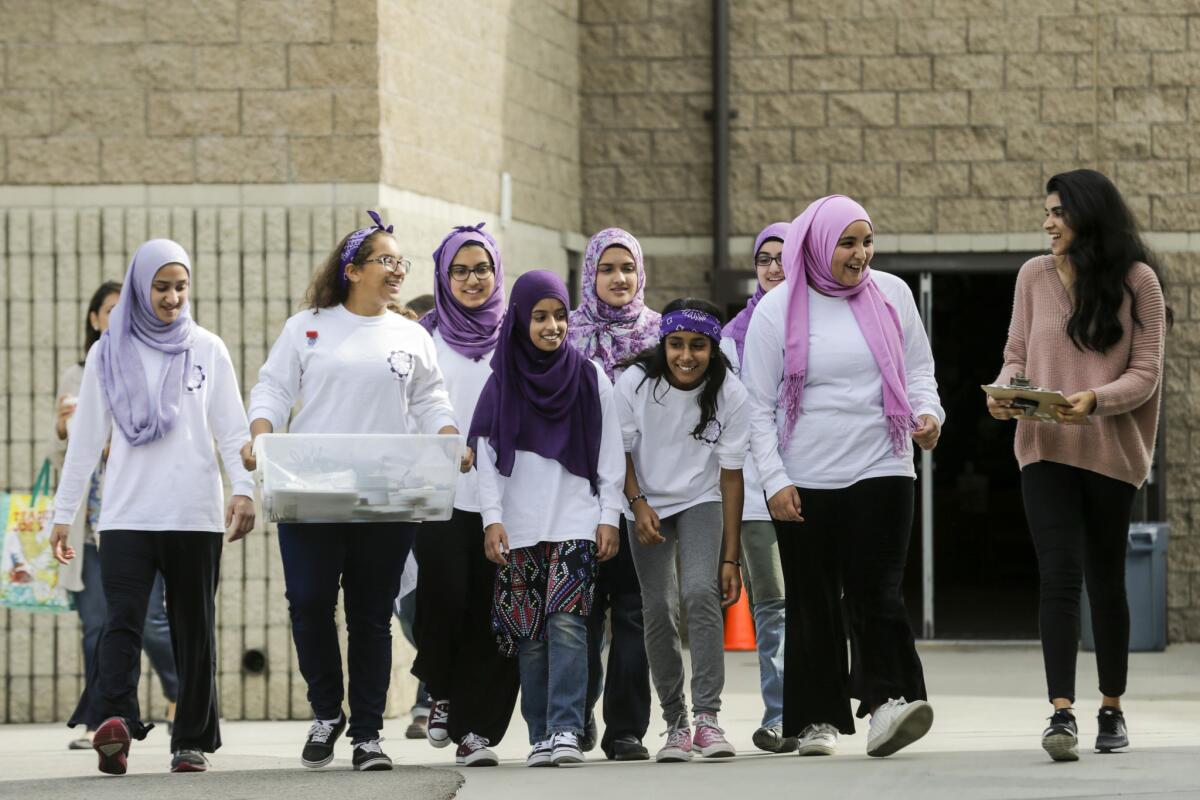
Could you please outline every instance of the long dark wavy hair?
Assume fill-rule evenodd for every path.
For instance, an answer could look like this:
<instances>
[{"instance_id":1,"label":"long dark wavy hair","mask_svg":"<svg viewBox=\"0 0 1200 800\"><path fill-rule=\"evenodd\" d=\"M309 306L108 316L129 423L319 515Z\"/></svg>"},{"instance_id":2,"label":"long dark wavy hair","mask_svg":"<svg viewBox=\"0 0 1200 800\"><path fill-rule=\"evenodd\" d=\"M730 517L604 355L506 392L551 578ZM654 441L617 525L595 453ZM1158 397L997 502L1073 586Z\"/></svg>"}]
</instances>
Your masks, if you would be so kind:
<instances>
[{"instance_id":1,"label":"long dark wavy hair","mask_svg":"<svg viewBox=\"0 0 1200 800\"><path fill-rule=\"evenodd\" d=\"M703 387L697 399L701 412L699 423L691 432L692 437L703 442L706 430L715 418L718 408L718 397L731 365L717 342L711 342L712 351L708 366L703 377ZM638 389L648 380L653 381L651 397L658 403L662 396L658 391L670 371L667 361L665 341L663 336L655 346L644 350L625 362L622 366L640 366L645 373ZM679 310L694 309L711 315L724 322L719 310L710 302L695 298L681 298L670 302L662 310L663 315Z\"/></svg>"},{"instance_id":2,"label":"long dark wavy hair","mask_svg":"<svg viewBox=\"0 0 1200 800\"><path fill-rule=\"evenodd\" d=\"M1075 307L1065 330L1078 349L1103 353L1120 340L1124 332L1118 313L1125 295L1135 299L1128 281L1129 272L1137 261L1152 267L1162 286L1161 271L1156 259L1143 240L1133 215L1117 188L1105 175L1091 169L1079 169L1053 175L1046 184L1046 194L1058 193L1066 222L1075 234L1066 254L1074 269ZM1142 326L1135 307L1131 307L1133 324ZM1173 320L1172 309L1166 307L1166 319L1169 326Z\"/></svg>"},{"instance_id":3,"label":"long dark wavy hair","mask_svg":"<svg viewBox=\"0 0 1200 800\"><path fill-rule=\"evenodd\" d=\"M345 302L349 294L349 285L342 282L341 275L343 268L342 253L347 241L354 232L343 237L315 273L306 293L304 303L309 309L318 310L339 305ZM393 235L381 230L376 230L366 237L360 245L350 262L361 268L374 248L370 245L379 235Z\"/></svg>"},{"instance_id":4,"label":"long dark wavy hair","mask_svg":"<svg viewBox=\"0 0 1200 800\"><path fill-rule=\"evenodd\" d=\"M94 327L91 322L91 314L98 314L105 300L112 294L119 294L122 288L122 282L110 280L103 282L94 293L89 303L84 319L84 342L83 353L84 359L93 345L98 341L101 335L100 330ZM80 361L81 366L85 362Z\"/></svg>"}]
</instances>

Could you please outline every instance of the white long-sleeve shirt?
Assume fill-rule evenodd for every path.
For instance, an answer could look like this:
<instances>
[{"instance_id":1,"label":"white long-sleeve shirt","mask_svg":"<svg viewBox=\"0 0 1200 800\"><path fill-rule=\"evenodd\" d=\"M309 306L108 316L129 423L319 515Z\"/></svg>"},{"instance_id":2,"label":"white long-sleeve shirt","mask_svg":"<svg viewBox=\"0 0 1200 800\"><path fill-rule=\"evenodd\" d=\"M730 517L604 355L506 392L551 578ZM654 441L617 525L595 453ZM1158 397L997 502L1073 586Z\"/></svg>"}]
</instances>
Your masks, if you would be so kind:
<instances>
[{"instance_id":1,"label":"white long-sleeve shirt","mask_svg":"<svg viewBox=\"0 0 1200 800\"><path fill-rule=\"evenodd\" d=\"M617 526L621 513L625 467L621 430L612 386L601 367L597 367L601 418L593 423L602 426L598 467L598 495L593 495L588 479L571 474L558 462L524 450L517 450L511 476L505 477L496 469L495 454L486 437L479 437L476 456L481 510L484 527L501 522L504 526L511 550L540 543L576 540L595 541L597 525L603 524Z\"/></svg>"},{"instance_id":2,"label":"white long-sleeve shirt","mask_svg":"<svg viewBox=\"0 0 1200 800\"><path fill-rule=\"evenodd\" d=\"M55 499L54 523L70 525L75 519L91 475L112 433L103 498L97 531L115 530L224 532L223 486L214 450L214 439L235 495L253 496L253 480L240 461L240 447L249 440L249 427L228 349L217 335L196 326L191 366L175 426L162 438L134 448L119 430L113 430L111 413L100 386L98 370L98 348L92 348L86 362L65 461ZM149 386L156 386L166 361L166 355L134 340Z\"/></svg>"},{"instance_id":3,"label":"white long-sleeve shirt","mask_svg":"<svg viewBox=\"0 0 1200 800\"><path fill-rule=\"evenodd\" d=\"M772 521L753 457L749 457L750 443L748 438L746 444L747 457L743 466L744 500L742 521ZM722 337L720 348L728 359L735 375L740 375L741 367L735 341L729 337ZM747 418L747 428L749 429L751 408L748 402L740 411Z\"/></svg>"},{"instance_id":4,"label":"white long-sleeve shirt","mask_svg":"<svg viewBox=\"0 0 1200 800\"><path fill-rule=\"evenodd\" d=\"M784 343L789 300L785 282L760 300L747 332L741 378L750 394L752 414L752 453L768 498L790 484L806 488L841 489L868 478L888 476L915 477L911 439L902 455L894 455L883 410L882 377L846 298L827 297L809 288L809 354L802 406L787 450L780 453L778 431L785 418L778 398L784 374ZM945 416L938 397L931 350L911 292L901 278L872 269L873 280L897 311L903 332L908 398L915 416L930 415L943 422Z\"/></svg>"},{"instance_id":5,"label":"white long-sleeve shirt","mask_svg":"<svg viewBox=\"0 0 1200 800\"><path fill-rule=\"evenodd\" d=\"M747 392L734 375L727 375L717 396L717 412L699 441L691 433L700 422L701 410L697 401L702 388L683 390L672 387L665 378L658 382L647 378L641 367L633 366L617 380L615 390L625 452L631 453L640 488L648 503L660 517L669 517L701 503L721 501L720 469L742 469L748 451L750 426L746 406ZM632 513L626 506L626 518L633 519Z\"/></svg>"},{"instance_id":6,"label":"white long-sleeve shirt","mask_svg":"<svg viewBox=\"0 0 1200 800\"><path fill-rule=\"evenodd\" d=\"M294 433L386 434L435 433L444 426L459 427L438 364L433 340L419 324L392 313L366 317L355 314L340 305L316 311L309 309L290 317L276 341L250 395L249 420L267 419L278 433L286 426L290 411L298 401L301 405L288 429Z\"/></svg>"},{"instance_id":7,"label":"white long-sleeve shirt","mask_svg":"<svg viewBox=\"0 0 1200 800\"><path fill-rule=\"evenodd\" d=\"M432 334L438 361L458 423L459 430L465 435L470 425L479 398L484 386L492 373L491 369L492 351L476 362L451 348L436 328ZM472 469L466 473L460 473L457 482L454 507L464 511L479 512L478 483L478 471Z\"/></svg>"}]
</instances>

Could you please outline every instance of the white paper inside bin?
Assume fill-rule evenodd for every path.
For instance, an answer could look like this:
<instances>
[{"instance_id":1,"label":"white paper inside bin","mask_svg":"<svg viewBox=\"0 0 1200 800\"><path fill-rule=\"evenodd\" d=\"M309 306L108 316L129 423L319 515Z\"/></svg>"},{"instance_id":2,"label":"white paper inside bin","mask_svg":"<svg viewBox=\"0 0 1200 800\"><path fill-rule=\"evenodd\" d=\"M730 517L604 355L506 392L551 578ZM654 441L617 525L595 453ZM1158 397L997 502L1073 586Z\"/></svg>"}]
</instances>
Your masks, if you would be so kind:
<instances>
[{"instance_id":1,"label":"white paper inside bin","mask_svg":"<svg viewBox=\"0 0 1200 800\"><path fill-rule=\"evenodd\" d=\"M437 521L451 518L459 466L465 446L462 437L450 435L389 435L265 434L255 439L258 478L266 516L274 522L350 522Z\"/></svg>"}]
</instances>

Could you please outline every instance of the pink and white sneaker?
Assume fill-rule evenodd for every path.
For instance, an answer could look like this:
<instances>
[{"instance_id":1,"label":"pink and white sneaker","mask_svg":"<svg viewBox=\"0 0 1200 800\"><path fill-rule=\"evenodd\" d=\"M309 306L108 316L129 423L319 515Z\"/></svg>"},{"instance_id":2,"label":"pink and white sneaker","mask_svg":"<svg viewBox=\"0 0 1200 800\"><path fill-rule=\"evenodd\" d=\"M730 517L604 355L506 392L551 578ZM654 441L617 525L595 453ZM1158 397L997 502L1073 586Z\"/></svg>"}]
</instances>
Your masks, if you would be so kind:
<instances>
[{"instance_id":1,"label":"pink and white sneaker","mask_svg":"<svg viewBox=\"0 0 1200 800\"><path fill-rule=\"evenodd\" d=\"M448 728L449 701L442 700L433 702L431 708L426 731L426 737L430 744L437 748L443 748L451 744Z\"/></svg>"},{"instance_id":2,"label":"pink and white sneaker","mask_svg":"<svg viewBox=\"0 0 1200 800\"><path fill-rule=\"evenodd\" d=\"M703 758L729 758L736 756L736 749L726 740L723 730L718 726L716 714L700 713L695 715L694 722L696 730L693 742L695 748Z\"/></svg>"},{"instance_id":3,"label":"pink and white sneaker","mask_svg":"<svg viewBox=\"0 0 1200 800\"><path fill-rule=\"evenodd\" d=\"M686 724L686 717L682 717L663 734L667 736L667 741L655 756L656 762L668 763L673 762L686 762L692 759L692 740L690 728Z\"/></svg>"}]
</instances>

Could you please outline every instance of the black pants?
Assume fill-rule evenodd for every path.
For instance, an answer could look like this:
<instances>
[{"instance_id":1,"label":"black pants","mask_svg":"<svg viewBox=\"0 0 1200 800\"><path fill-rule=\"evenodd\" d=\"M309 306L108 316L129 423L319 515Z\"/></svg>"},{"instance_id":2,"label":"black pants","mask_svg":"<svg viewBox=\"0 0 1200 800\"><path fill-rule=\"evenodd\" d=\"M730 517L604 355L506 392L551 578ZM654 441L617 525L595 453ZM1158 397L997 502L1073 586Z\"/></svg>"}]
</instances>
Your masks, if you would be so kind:
<instances>
[{"instance_id":1,"label":"black pants","mask_svg":"<svg viewBox=\"0 0 1200 800\"><path fill-rule=\"evenodd\" d=\"M496 745L503 739L514 711L520 684L518 660L501 655L490 620L497 566L486 558L483 545L483 527L481 514L455 509L450 521L421 524L417 534L416 552L419 569L413 632L417 655L411 672L423 681L432 700L450 702L448 725L450 738L458 744L467 733L473 733Z\"/></svg>"},{"instance_id":2,"label":"black pants","mask_svg":"<svg viewBox=\"0 0 1200 800\"><path fill-rule=\"evenodd\" d=\"M376 738L382 727L392 666L391 618L405 563L417 525L402 523L303 524L279 524L279 539L292 629L300 670L308 686L307 698L317 719L337 719L341 713L344 696L343 672L335 616L340 586L344 593L348 644L349 692L349 734L354 742Z\"/></svg>"},{"instance_id":3,"label":"black pants","mask_svg":"<svg viewBox=\"0 0 1200 800\"><path fill-rule=\"evenodd\" d=\"M864 479L847 488L834 490L799 489L805 523L775 522L785 583L786 607L783 724L784 736L796 736L811 723L829 723L846 735L855 732L849 698L861 701L856 714L861 718L888 699L927 700L922 669L901 592L914 506L913 480L904 476ZM848 666L846 642L847 634L851 643Z\"/></svg>"},{"instance_id":4,"label":"black pants","mask_svg":"<svg viewBox=\"0 0 1200 800\"><path fill-rule=\"evenodd\" d=\"M618 737L631 735L642 741L648 729L651 703L648 659L645 648L641 589L634 564L627 526L623 518L619 527L620 542L618 555L608 561L599 563L594 603L588 621L588 687L585 709L589 717L602 692L605 730L601 743L602 750L611 757L613 740ZM611 609L611 632L606 676L602 656L606 617Z\"/></svg>"},{"instance_id":5,"label":"black pants","mask_svg":"<svg viewBox=\"0 0 1200 800\"><path fill-rule=\"evenodd\" d=\"M187 748L214 753L221 745L216 685L215 600L222 547L222 532L103 531L99 553L108 616L95 654L96 698L90 685L85 691L68 725L86 724L91 715L100 720L118 716L126 719L133 737L141 741L152 726L141 722L137 693L144 623L156 574L161 571L165 579L167 611L179 687L171 751Z\"/></svg>"},{"instance_id":6,"label":"black pants","mask_svg":"<svg viewBox=\"0 0 1200 800\"><path fill-rule=\"evenodd\" d=\"M1039 622L1049 697L1075 700L1076 661L1080 634L1080 597L1082 582L1086 578L1092 618L1100 693L1117 698L1125 692L1128 669L1129 617L1125 588L1126 546L1135 486L1082 468L1044 461L1027 465L1021 472L1022 491L1027 518L1038 560L1040 580Z\"/></svg>"}]
</instances>

